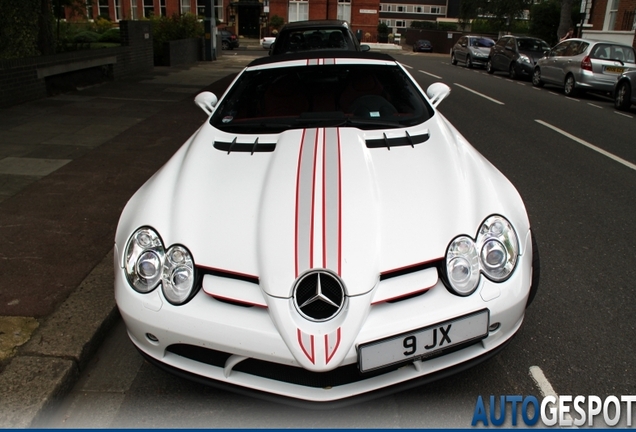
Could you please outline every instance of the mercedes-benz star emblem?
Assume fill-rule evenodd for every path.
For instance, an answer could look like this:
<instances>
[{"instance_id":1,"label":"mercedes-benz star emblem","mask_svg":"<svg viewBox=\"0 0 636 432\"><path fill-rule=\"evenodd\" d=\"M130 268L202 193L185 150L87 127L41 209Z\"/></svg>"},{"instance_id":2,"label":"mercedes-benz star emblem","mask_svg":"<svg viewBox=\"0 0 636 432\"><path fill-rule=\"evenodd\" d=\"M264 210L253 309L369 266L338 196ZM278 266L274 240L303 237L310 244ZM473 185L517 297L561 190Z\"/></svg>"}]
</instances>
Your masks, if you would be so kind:
<instances>
[{"instance_id":1,"label":"mercedes-benz star emblem","mask_svg":"<svg viewBox=\"0 0 636 432\"><path fill-rule=\"evenodd\" d=\"M326 270L314 270L304 274L298 279L295 286L294 301L297 309L302 316L312 321L326 321L336 316L342 308L344 303L344 288L340 279L334 274Z\"/></svg>"}]
</instances>

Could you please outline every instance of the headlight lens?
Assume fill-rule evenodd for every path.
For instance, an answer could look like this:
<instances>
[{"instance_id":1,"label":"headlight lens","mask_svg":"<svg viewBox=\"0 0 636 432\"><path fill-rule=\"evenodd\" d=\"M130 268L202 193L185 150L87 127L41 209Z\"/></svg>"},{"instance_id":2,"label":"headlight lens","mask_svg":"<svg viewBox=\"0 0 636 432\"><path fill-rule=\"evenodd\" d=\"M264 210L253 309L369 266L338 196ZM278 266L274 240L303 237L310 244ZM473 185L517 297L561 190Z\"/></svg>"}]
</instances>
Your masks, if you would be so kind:
<instances>
[{"instance_id":1,"label":"headlight lens","mask_svg":"<svg viewBox=\"0 0 636 432\"><path fill-rule=\"evenodd\" d=\"M184 302L189 298L194 286L195 277L194 264L190 253L185 247L178 245L174 245L167 251L163 267L162 286L164 295L168 301L174 304L180 304Z\"/></svg>"},{"instance_id":2,"label":"headlight lens","mask_svg":"<svg viewBox=\"0 0 636 432\"><path fill-rule=\"evenodd\" d=\"M531 62L529 57L523 54L522 53L519 57L519 60L522 62L530 64Z\"/></svg>"},{"instance_id":3,"label":"headlight lens","mask_svg":"<svg viewBox=\"0 0 636 432\"><path fill-rule=\"evenodd\" d=\"M516 265L518 256L519 246L518 238L510 223L502 216L494 215L489 217L481 224L475 241L467 236L461 236L454 239L449 246L446 255L446 273L450 289L458 295L465 296L472 294L478 286L480 278L480 272L493 281L502 282L510 276Z\"/></svg>"},{"instance_id":4,"label":"headlight lens","mask_svg":"<svg viewBox=\"0 0 636 432\"><path fill-rule=\"evenodd\" d=\"M164 257L164 248L161 240L157 233L150 228L145 227L139 229L131 236L126 249L125 274L130 285L137 291L143 293L147 293L153 290L157 286L161 279L162 265Z\"/></svg>"},{"instance_id":5,"label":"headlight lens","mask_svg":"<svg viewBox=\"0 0 636 432\"><path fill-rule=\"evenodd\" d=\"M452 289L458 294L464 296L471 294L477 288L479 280L479 257L473 240L466 236L460 236L452 241L448 249L446 257L447 276Z\"/></svg>"},{"instance_id":6,"label":"headlight lens","mask_svg":"<svg viewBox=\"0 0 636 432\"><path fill-rule=\"evenodd\" d=\"M500 216L491 216L482 223L477 238L477 244L480 251L480 259L481 269L488 278L494 281L499 282L507 279L515 268L518 256L519 246L518 238L510 223L504 218Z\"/></svg>"}]
</instances>

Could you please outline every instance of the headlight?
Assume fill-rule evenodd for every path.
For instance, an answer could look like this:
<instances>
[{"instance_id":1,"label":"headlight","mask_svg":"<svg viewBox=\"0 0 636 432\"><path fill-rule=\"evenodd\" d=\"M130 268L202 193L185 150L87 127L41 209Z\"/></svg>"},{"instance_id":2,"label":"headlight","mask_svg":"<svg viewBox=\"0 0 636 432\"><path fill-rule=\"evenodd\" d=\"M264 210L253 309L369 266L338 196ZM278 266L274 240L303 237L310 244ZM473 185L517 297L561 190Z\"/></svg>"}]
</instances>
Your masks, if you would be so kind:
<instances>
[{"instance_id":1,"label":"headlight","mask_svg":"<svg viewBox=\"0 0 636 432\"><path fill-rule=\"evenodd\" d=\"M481 269L488 278L494 281L499 282L508 278L516 266L519 248L518 238L510 223L504 218L500 216L491 216L483 222L479 231L477 238L477 244L480 251L480 259Z\"/></svg>"},{"instance_id":2,"label":"headlight","mask_svg":"<svg viewBox=\"0 0 636 432\"><path fill-rule=\"evenodd\" d=\"M461 296L466 296L472 294L478 286L481 272L493 282L502 282L510 276L516 265L518 256L519 246L517 235L509 222L501 216L494 215L487 218L481 225L478 231L476 240L464 235L456 238L451 242L447 250L445 263L446 267L446 274L450 289L455 293Z\"/></svg>"},{"instance_id":3,"label":"headlight","mask_svg":"<svg viewBox=\"0 0 636 432\"><path fill-rule=\"evenodd\" d=\"M161 278L163 260L164 258L164 248L161 240L156 232L150 228L145 227L137 230L130 238L126 251L125 271L128 282L136 291L143 293L147 293L153 290L158 284Z\"/></svg>"},{"instance_id":4,"label":"headlight","mask_svg":"<svg viewBox=\"0 0 636 432\"><path fill-rule=\"evenodd\" d=\"M479 257L473 240L466 236L461 236L453 240L449 246L446 257L446 264L448 280L453 290L459 295L466 296L470 294L477 288L479 280Z\"/></svg>"},{"instance_id":5,"label":"headlight","mask_svg":"<svg viewBox=\"0 0 636 432\"><path fill-rule=\"evenodd\" d=\"M528 56L521 54L519 57L519 61L522 61L520 62L531 64L530 58Z\"/></svg>"},{"instance_id":6,"label":"headlight","mask_svg":"<svg viewBox=\"0 0 636 432\"><path fill-rule=\"evenodd\" d=\"M189 298L194 286L195 277L194 264L190 253L185 247L178 245L174 245L167 251L163 267L162 286L164 295L169 302L175 304L181 304Z\"/></svg>"}]
</instances>

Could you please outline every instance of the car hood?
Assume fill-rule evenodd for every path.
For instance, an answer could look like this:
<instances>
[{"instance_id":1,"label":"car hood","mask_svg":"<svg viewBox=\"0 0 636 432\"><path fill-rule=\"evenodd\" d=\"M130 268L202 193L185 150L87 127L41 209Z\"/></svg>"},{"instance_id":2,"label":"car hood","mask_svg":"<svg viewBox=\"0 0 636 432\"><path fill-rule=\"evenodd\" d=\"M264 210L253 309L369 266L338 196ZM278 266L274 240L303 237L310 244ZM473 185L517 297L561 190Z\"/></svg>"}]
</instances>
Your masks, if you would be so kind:
<instances>
[{"instance_id":1,"label":"car hood","mask_svg":"<svg viewBox=\"0 0 636 432\"><path fill-rule=\"evenodd\" d=\"M470 51L474 53L478 53L486 56L490 54L491 49L490 47L486 48L480 47L470 47Z\"/></svg>"},{"instance_id":2,"label":"car hood","mask_svg":"<svg viewBox=\"0 0 636 432\"><path fill-rule=\"evenodd\" d=\"M544 56L543 52L530 51L520 50L520 54L524 54L525 55L534 63L535 63Z\"/></svg>"},{"instance_id":3,"label":"car hood","mask_svg":"<svg viewBox=\"0 0 636 432\"><path fill-rule=\"evenodd\" d=\"M502 214L513 223L522 242L529 226L521 198L507 179L475 150L440 114L436 113L429 121L417 127L384 131L363 131L356 128L297 129L274 135L261 135L254 146L255 136L226 134L205 123L180 149L131 199L122 213L116 239L119 253L123 255L128 237L140 226L150 226L157 230L165 245L182 244L190 250L197 266L257 277L262 290L272 297L289 298L296 278L310 268L326 268L341 276L350 297L370 292L378 282L380 273L442 258L450 241L459 234L474 236L480 223L491 214ZM408 133L412 137L428 135L428 139L419 144L403 145ZM233 150L215 148L234 142ZM388 146L372 146L380 142L387 142Z\"/></svg>"}]
</instances>

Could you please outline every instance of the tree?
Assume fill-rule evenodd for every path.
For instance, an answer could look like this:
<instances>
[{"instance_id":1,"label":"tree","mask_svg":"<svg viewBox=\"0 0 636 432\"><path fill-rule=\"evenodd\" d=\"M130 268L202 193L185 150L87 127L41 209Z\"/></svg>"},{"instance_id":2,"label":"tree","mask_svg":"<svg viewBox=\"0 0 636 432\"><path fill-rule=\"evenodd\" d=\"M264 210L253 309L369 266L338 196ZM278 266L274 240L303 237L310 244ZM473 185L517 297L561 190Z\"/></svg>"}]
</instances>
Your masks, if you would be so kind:
<instances>
[{"instance_id":1,"label":"tree","mask_svg":"<svg viewBox=\"0 0 636 432\"><path fill-rule=\"evenodd\" d=\"M530 14L530 34L541 39L545 40L548 44L553 45L558 42L557 35L559 26L560 18L561 2L558 0L549 0L533 5Z\"/></svg>"}]
</instances>

